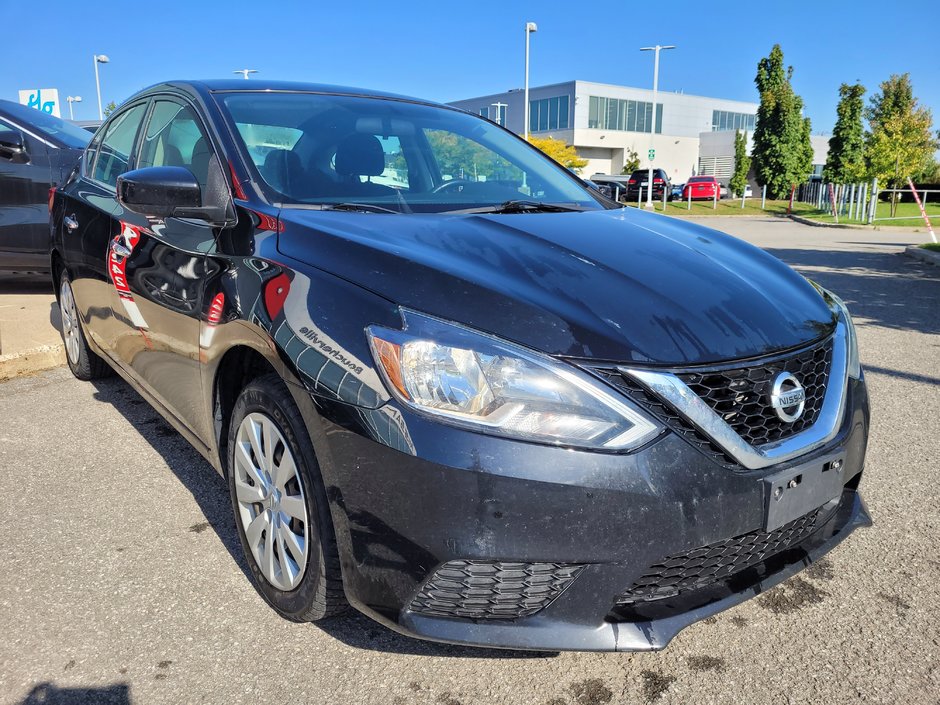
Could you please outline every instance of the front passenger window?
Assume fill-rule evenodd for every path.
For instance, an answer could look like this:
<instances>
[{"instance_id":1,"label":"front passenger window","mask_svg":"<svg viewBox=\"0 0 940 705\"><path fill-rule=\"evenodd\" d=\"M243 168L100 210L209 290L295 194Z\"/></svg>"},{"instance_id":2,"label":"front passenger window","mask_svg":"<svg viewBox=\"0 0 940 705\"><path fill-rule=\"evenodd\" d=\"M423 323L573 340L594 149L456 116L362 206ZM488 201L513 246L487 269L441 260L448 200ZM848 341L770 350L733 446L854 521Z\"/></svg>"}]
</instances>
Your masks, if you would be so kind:
<instances>
[{"instance_id":1,"label":"front passenger window","mask_svg":"<svg viewBox=\"0 0 940 705\"><path fill-rule=\"evenodd\" d=\"M148 123L137 166L141 168L156 166L179 166L187 168L195 177L204 194L207 188L209 165L212 154L211 149L192 109L174 101L158 100L155 104Z\"/></svg>"},{"instance_id":2,"label":"front passenger window","mask_svg":"<svg viewBox=\"0 0 940 705\"><path fill-rule=\"evenodd\" d=\"M94 168L93 177L96 181L115 187L118 176L127 171L131 154L139 126L143 118L145 108L145 104L139 104L115 117L109 125L103 139Z\"/></svg>"}]
</instances>

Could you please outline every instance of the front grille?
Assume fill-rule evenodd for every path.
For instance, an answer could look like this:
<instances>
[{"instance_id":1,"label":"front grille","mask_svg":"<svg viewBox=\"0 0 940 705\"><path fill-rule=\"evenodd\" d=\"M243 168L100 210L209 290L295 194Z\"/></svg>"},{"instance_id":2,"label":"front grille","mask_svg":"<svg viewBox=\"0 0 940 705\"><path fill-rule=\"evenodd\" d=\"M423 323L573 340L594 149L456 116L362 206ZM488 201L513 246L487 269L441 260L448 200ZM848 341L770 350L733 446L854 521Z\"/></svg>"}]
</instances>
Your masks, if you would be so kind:
<instances>
[{"instance_id":1,"label":"front grille","mask_svg":"<svg viewBox=\"0 0 940 705\"><path fill-rule=\"evenodd\" d=\"M677 374L681 380L733 428L742 439L753 446L759 446L795 435L814 424L822 407L828 382L832 356L832 338L790 355L757 365ZM806 397L804 411L800 418L790 424L778 417L770 402L771 389L775 378L782 370L792 373L804 388Z\"/></svg>"},{"instance_id":2,"label":"front grille","mask_svg":"<svg viewBox=\"0 0 940 705\"><path fill-rule=\"evenodd\" d=\"M471 619L513 619L533 615L546 607L572 583L583 568L582 564L534 563L455 560L444 564L434 573L411 603L410 608L413 612L434 616Z\"/></svg>"},{"instance_id":3,"label":"front grille","mask_svg":"<svg viewBox=\"0 0 940 705\"><path fill-rule=\"evenodd\" d=\"M616 605L628 605L671 598L683 593L709 587L799 544L809 537L823 522L819 522L822 509L817 509L771 532L758 530L681 553L669 556L652 566L626 590L617 597Z\"/></svg>"},{"instance_id":4,"label":"front grille","mask_svg":"<svg viewBox=\"0 0 940 705\"><path fill-rule=\"evenodd\" d=\"M630 398L639 404L653 416L668 426L675 432L718 464L728 468L738 468L739 464L710 439L691 424L670 406L648 391L636 380L620 373L616 368L595 368L593 371L604 379L626 392Z\"/></svg>"}]
</instances>

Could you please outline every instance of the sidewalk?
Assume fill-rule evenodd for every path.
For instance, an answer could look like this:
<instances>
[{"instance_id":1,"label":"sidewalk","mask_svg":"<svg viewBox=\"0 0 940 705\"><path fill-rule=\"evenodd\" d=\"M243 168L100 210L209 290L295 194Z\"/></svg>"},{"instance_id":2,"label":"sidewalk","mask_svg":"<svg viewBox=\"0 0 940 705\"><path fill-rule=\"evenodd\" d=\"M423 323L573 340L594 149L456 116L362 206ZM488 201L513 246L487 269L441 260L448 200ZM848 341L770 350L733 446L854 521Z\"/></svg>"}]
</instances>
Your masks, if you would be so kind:
<instances>
[{"instance_id":1,"label":"sidewalk","mask_svg":"<svg viewBox=\"0 0 940 705\"><path fill-rule=\"evenodd\" d=\"M66 358L59 331L60 320L59 313L49 278L44 276L28 277L22 276L0 275L0 382L18 375L36 372L63 364Z\"/></svg>"}]
</instances>

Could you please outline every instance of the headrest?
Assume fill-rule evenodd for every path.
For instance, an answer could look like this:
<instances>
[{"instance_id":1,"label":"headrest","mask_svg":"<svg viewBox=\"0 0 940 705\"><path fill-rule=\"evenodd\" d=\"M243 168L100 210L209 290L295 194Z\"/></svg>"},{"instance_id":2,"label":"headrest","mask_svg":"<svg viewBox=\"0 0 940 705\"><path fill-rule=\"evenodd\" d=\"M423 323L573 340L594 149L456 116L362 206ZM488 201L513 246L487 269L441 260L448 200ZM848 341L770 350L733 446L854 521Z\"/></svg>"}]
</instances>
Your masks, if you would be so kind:
<instances>
[{"instance_id":1,"label":"headrest","mask_svg":"<svg viewBox=\"0 0 940 705\"><path fill-rule=\"evenodd\" d=\"M295 181L302 175L302 164L298 155L292 151L280 149L275 149L268 153L265 158L262 173L271 186L283 193L289 192Z\"/></svg>"},{"instance_id":2,"label":"headrest","mask_svg":"<svg viewBox=\"0 0 940 705\"><path fill-rule=\"evenodd\" d=\"M370 134L356 133L344 139L338 147L335 157L335 169L337 173L346 176L376 176L382 174L385 169L385 161L384 152L378 138Z\"/></svg>"}]
</instances>

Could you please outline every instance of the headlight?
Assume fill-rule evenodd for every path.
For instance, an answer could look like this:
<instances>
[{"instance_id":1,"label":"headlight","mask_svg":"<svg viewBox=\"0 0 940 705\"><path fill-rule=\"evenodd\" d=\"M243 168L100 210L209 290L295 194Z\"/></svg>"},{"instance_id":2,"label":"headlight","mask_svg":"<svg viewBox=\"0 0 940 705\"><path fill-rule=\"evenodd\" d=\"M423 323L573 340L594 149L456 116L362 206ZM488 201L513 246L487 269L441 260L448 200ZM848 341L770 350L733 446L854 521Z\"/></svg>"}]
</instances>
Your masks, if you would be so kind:
<instances>
[{"instance_id":1,"label":"headlight","mask_svg":"<svg viewBox=\"0 0 940 705\"><path fill-rule=\"evenodd\" d=\"M846 305L841 299L830 291L823 289L833 301L840 317L846 326L846 343L848 354L847 367L848 375L855 379L861 379L861 371L857 341L857 335L854 323Z\"/></svg>"},{"instance_id":2,"label":"headlight","mask_svg":"<svg viewBox=\"0 0 940 705\"><path fill-rule=\"evenodd\" d=\"M635 448L656 437L662 428L625 401L617 398L591 377L572 366L479 332L406 310L404 331L399 331L373 326L367 330L372 352L391 392L405 405L448 422L487 433L531 441L593 449L620 450Z\"/></svg>"}]
</instances>

